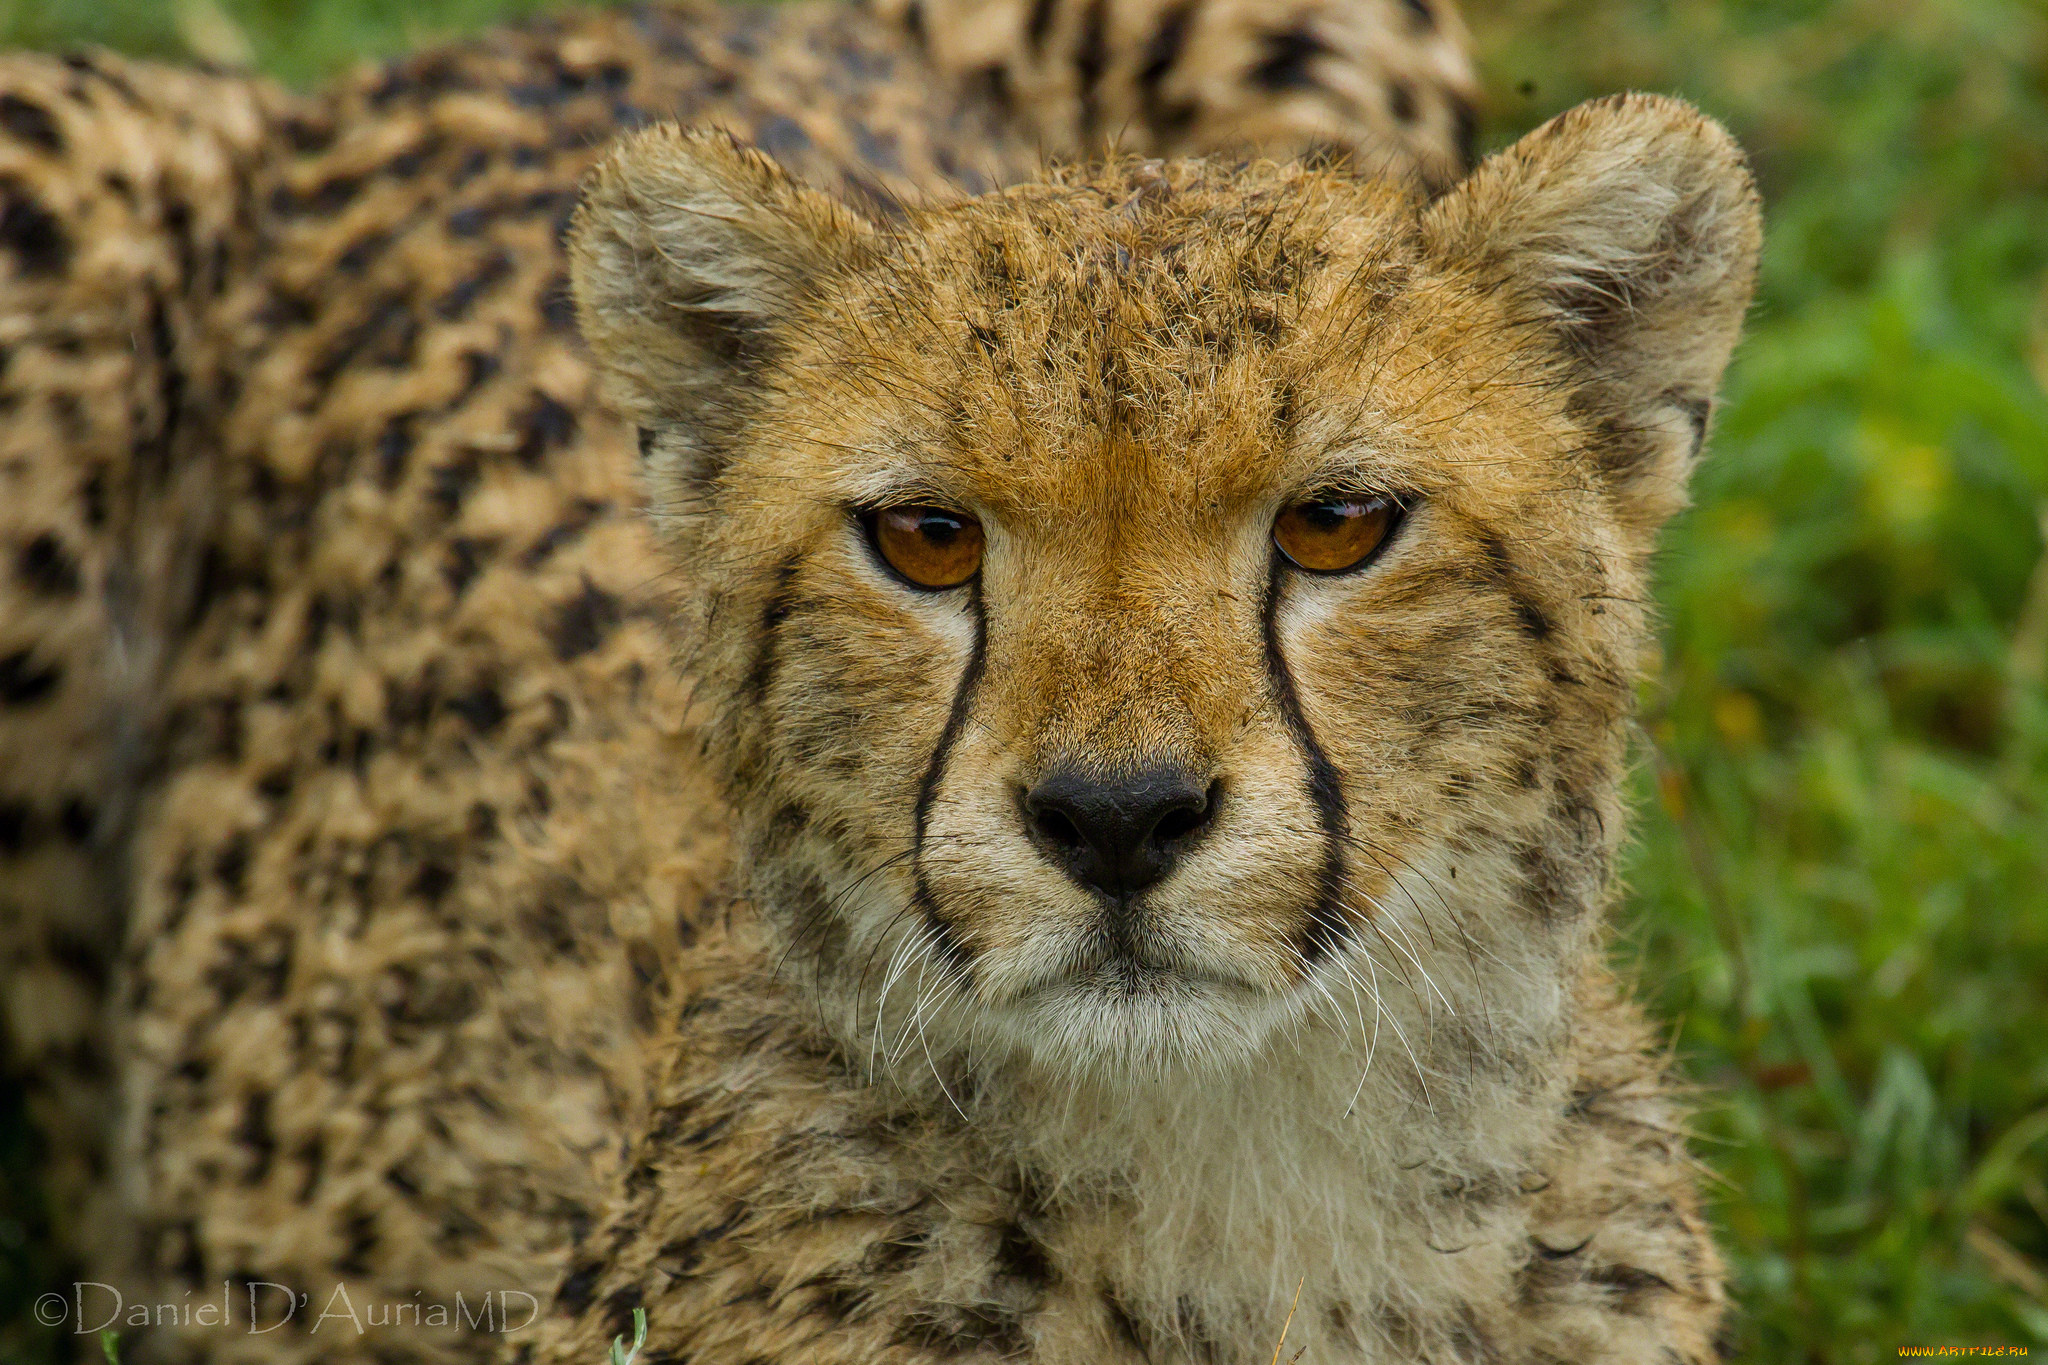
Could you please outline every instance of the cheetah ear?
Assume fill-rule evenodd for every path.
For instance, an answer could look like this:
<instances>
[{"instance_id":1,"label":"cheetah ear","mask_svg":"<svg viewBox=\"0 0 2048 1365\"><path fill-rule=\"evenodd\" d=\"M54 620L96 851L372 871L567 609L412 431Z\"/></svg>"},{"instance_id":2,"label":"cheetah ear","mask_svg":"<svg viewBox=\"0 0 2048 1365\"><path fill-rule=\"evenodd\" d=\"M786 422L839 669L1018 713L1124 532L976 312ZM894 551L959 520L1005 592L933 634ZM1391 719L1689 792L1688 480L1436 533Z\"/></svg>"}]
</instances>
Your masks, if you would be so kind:
<instances>
[{"instance_id":1,"label":"cheetah ear","mask_svg":"<svg viewBox=\"0 0 2048 1365\"><path fill-rule=\"evenodd\" d=\"M1715 393L1751 296L1761 239L1759 200L1742 152L1724 128L1678 99L1631 94L1589 102L1560 115L1488 161L1425 212L1424 235L1439 258L1509 296L1517 313L1555 338L1570 413L1592 433L1591 451L1626 518L1648 533L1685 504L1686 479L1699 455Z\"/></svg>"},{"instance_id":2,"label":"cheetah ear","mask_svg":"<svg viewBox=\"0 0 2048 1365\"><path fill-rule=\"evenodd\" d=\"M580 329L606 374L612 400L656 442L701 461L744 421L761 373L832 273L859 257L873 229L836 198L800 185L768 157L720 130L658 125L622 140L591 173L570 236L572 281Z\"/></svg>"}]
</instances>

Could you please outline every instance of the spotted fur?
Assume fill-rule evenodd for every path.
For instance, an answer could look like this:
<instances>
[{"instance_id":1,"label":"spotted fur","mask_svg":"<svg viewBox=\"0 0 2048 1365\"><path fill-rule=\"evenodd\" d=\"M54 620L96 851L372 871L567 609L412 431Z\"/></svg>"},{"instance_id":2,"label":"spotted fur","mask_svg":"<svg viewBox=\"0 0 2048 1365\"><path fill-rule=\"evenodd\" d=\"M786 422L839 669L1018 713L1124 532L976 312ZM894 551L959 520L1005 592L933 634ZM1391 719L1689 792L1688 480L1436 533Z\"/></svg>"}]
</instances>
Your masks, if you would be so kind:
<instances>
[{"instance_id":1,"label":"spotted fur","mask_svg":"<svg viewBox=\"0 0 2048 1365\"><path fill-rule=\"evenodd\" d=\"M1627 96L1569 112L1431 203L1395 183L1299 164L1126 161L876 223L718 135L650 130L600 166L575 236L582 327L643 439L663 553L758 934L689 1002L610 1213L579 1253L536 1361L586 1360L645 1308L659 1349L707 1358L1266 1361L1281 1338L1318 1359L1382 1362L1706 1361L1725 1297L1684 1148L1683 1113L1637 1013L1600 966L1654 530L1677 505L1749 293L1759 237L1754 189L1727 134L1677 101ZM1214 820L1157 887L1109 904L1035 848L1019 802L1051 771L1132 774L1165 766L1214 784ZM1391 496L1406 514L1383 553L1340 578L1290 570L1269 539L1279 509L1329 489ZM977 578L923 593L886 570L863 535L861 508L930 503L974 514L989 536Z\"/></svg>"},{"instance_id":2,"label":"spotted fur","mask_svg":"<svg viewBox=\"0 0 2048 1365\"><path fill-rule=\"evenodd\" d=\"M873 218L1031 178L1045 155L1097 151L1118 134L1155 151L1325 147L1434 187L1458 169L1450 120L1471 87L1454 15L1373 35L1388 13L1356 0L1288 7L1191 5L1176 44L1161 14L1131 0L1014 7L1049 34L1096 33L1086 90L1053 82L1054 43L1001 79L948 45L997 11L935 3L883 13L801 4L756 11L651 5L543 22L418 54L299 97L259 81L89 54L0 63L0 946L7 1050L48 1136L50 1190L81 1272L159 1300L245 1278L394 1299L513 1288L544 1294L600 1223L656 1110L654 1053L707 988L758 962L749 914L735 905L722 800L700 759L705 723L664 589L675 573L648 533L632 428L604 404L574 327L562 240L582 177L616 133L673 116L724 127ZM262 1337L160 1329L123 1342L130 1359L485 1358L508 1344L484 1332L351 1341L300 1324ZM1308 25L1322 47L1283 82L1263 73L1276 35ZM1415 119L1396 119L1371 85L1387 62L1418 71ZM1195 106L1166 136L1121 118L1147 89Z\"/></svg>"}]
</instances>

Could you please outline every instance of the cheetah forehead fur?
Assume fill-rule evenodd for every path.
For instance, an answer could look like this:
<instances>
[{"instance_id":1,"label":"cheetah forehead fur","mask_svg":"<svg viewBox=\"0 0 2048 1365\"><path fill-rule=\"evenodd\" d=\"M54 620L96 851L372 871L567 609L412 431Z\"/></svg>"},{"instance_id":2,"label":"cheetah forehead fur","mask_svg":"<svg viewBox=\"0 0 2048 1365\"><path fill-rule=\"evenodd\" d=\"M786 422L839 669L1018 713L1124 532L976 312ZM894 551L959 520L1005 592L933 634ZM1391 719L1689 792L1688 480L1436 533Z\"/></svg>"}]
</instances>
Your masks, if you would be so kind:
<instances>
[{"instance_id":1,"label":"cheetah forehead fur","mask_svg":"<svg viewBox=\"0 0 2048 1365\"><path fill-rule=\"evenodd\" d=\"M389 1304L521 1291L545 1306L531 1330L210 1331L186 1318L123 1340L130 1359L596 1362L646 1312L646 1362L1270 1361L1403 1362L1705 1361L1724 1301L1673 1090L1640 1014L1600 964L1649 556L1697 458L1755 265L1755 196L1727 135L1679 103L1635 96L1577 109L1467 175L1473 81L1459 17L1441 0L878 0L754 10L652 5L545 21L418 54L312 94L101 55L0 58L0 752L0 1031L50 1140L50 1180L81 1275L157 1302L245 1281ZM1341 505L1379 517L1372 553L1327 574L1291 567L1275 521ZM898 525L937 526L979 555L933 587L890 558Z\"/></svg>"}]
</instances>

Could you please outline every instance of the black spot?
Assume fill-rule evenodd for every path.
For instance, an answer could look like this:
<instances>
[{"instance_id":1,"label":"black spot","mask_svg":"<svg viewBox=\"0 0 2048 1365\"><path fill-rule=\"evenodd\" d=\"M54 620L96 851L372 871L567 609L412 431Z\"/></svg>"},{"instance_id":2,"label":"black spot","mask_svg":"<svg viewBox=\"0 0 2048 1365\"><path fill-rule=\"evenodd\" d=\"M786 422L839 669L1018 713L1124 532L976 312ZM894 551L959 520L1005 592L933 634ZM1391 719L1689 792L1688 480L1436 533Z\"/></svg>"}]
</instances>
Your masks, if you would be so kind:
<instances>
[{"instance_id":1,"label":"black spot","mask_svg":"<svg viewBox=\"0 0 2048 1365\"><path fill-rule=\"evenodd\" d=\"M28 278L60 275L70 259L71 243L59 220L12 180L0 180L0 197L4 197L4 207L0 207L0 245L14 252L21 276Z\"/></svg>"},{"instance_id":2,"label":"black spot","mask_svg":"<svg viewBox=\"0 0 2048 1365\"><path fill-rule=\"evenodd\" d=\"M490 257L475 271L461 280L438 299L432 307L443 320L456 321L465 316L476 300L494 285L514 273L510 256L501 252Z\"/></svg>"},{"instance_id":3,"label":"black spot","mask_svg":"<svg viewBox=\"0 0 2048 1365\"><path fill-rule=\"evenodd\" d=\"M1405 5L1416 25L1420 29L1426 31L1434 27L1436 18L1428 0L1404 0Z\"/></svg>"},{"instance_id":4,"label":"black spot","mask_svg":"<svg viewBox=\"0 0 2048 1365\"><path fill-rule=\"evenodd\" d=\"M32 813L25 805L11 802L0 802L0 854L17 855L28 846L35 823Z\"/></svg>"},{"instance_id":5,"label":"black spot","mask_svg":"<svg viewBox=\"0 0 2048 1365\"><path fill-rule=\"evenodd\" d=\"M479 571L484 557L492 548L490 543L466 537L455 537L448 542L446 559L442 567L443 575L453 593L460 596Z\"/></svg>"},{"instance_id":6,"label":"black spot","mask_svg":"<svg viewBox=\"0 0 2048 1365\"><path fill-rule=\"evenodd\" d=\"M439 703L439 665L431 660L412 680L394 677L385 679L386 705L386 722L396 731L410 730L425 725Z\"/></svg>"},{"instance_id":7,"label":"black spot","mask_svg":"<svg viewBox=\"0 0 2048 1365\"><path fill-rule=\"evenodd\" d=\"M80 495L87 527L98 529L104 526L108 514L105 471L96 469L81 488Z\"/></svg>"},{"instance_id":8,"label":"black spot","mask_svg":"<svg viewBox=\"0 0 2048 1365\"><path fill-rule=\"evenodd\" d=\"M1413 123L1417 117L1418 107L1413 89L1407 82L1397 79L1390 81L1388 89L1388 100L1390 113L1397 122L1405 125Z\"/></svg>"},{"instance_id":9,"label":"black spot","mask_svg":"<svg viewBox=\"0 0 2048 1365\"><path fill-rule=\"evenodd\" d=\"M446 464L434 466L430 471L427 495L439 508L443 515L451 518L456 515L468 491L481 476L480 457L474 452L469 450Z\"/></svg>"},{"instance_id":10,"label":"black spot","mask_svg":"<svg viewBox=\"0 0 2048 1365\"><path fill-rule=\"evenodd\" d=\"M1033 1291L1044 1291L1054 1283L1055 1272L1045 1248L1018 1223L1010 1222L1000 1230L996 1258L997 1273L1021 1282Z\"/></svg>"},{"instance_id":11,"label":"black spot","mask_svg":"<svg viewBox=\"0 0 2048 1365\"><path fill-rule=\"evenodd\" d=\"M17 574L35 591L48 596L72 596L80 590L81 580L77 562L52 533L43 532L24 546L17 560Z\"/></svg>"},{"instance_id":12,"label":"black spot","mask_svg":"<svg viewBox=\"0 0 2048 1365\"><path fill-rule=\"evenodd\" d=\"M1107 0L1090 0L1073 60L1079 83L1080 119L1083 139L1092 137L1099 120L1099 87L1108 65L1107 31Z\"/></svg>"},{"instance_id":13,"label":"black spot","mask_svg":"<svg viewBox=\"0 0 2048 1365\"><path fill-rule=\"evenodd\" d=\"M1552 633L1552 626L1546 615L1533 603L1526 598L1518 595L1514 600L1514 608L1519 625L1532 639L1543 640Z\"/></svg>"},{"instance_id":14,"label":"black spot","mask_svg":"<svg viewBox=\"0 0 2048 1365\"><path fill-rule=\"evenodd\" d=\"M395 489L403 477L414 442L412 423L417 413L402 413L389 418L377 440L378 478L381 486L387 490Z\"/></svg>"},{"instance_id":15,"label":"black spot","mask_svg":"<svg viewBox=\"0 0 2048 1365\"><path fill-rule=\"evenodd\" d=\"M1331 50L1320 38L1305 28L1296 28L1266 35L1263 41L1264 55L1249 73L1251 81L1265 90L1276 91L1313 87L1316 83L1308 70L1313 61Z\"/></svg>"},{"instance_id":16,"label":"black spot","mask_svg":"<svg viewBox=\"0 0 2048 1365\"><path fill-rule=\"evenodd\" d=\"M0 129L19 140L33 144L52 154L61 155L64 149L64 141L52 116L42 107L16 94L9 92L0 95Z\"/></svg>"},{"instance_id":17,"label":"black spot","mask_svg":"<svg viewBox=\"0 0 2048 1365\"><path fill-rule=\"evenodd\" d=\"M329 178L305 195L293 197L290 208L315 216L331 216L347 206L359 194L363 181L362 175L344 174Z\"/></svg>"},{"instance_id":18,"label":"black spot","mask_svg":"<svg viewBox=\"0 0 2048 1365\"><path fill-rule=\"evenodd\" d=\"M438 138L429 137L413 147L392 157L381 169L382 173L398 179L413 179L440 149L442 144Z\"/></svg>"},{"instance_id":19,"label":"black spot","mask_svg":"<svg viewBox=\"0 0 2048 1365\"><path fill-rule=\"evenodd\" d=\"M903 20L906 29L913 42L921 49L928 47L928 32L922 4L917 0L913 0L905 9Z\"/></svg>"},{"instance_id":20,"label":"black spot","mask_svg":"<svg viewBox=\"0 0 2048 1365\"><path fill-rule=\"evenodd\" d=\"M596 650L602 643L605 635L621 620L620 606L616 597L598 588L586 578L581 593L561 608L551 633L554 652L559 660L566 662Z\"/></svg>"},{"instance_id":21,"label":"black spot","mask_svg":"<svg viewBox=\"0 0 2048 1365\"><path fill-rule=\"evenodd\" d=\"M460 696L448 700L447 707L465 719L481 735L491 734L505 719L509 712L498 690L486 684Z\"/></svg>"},{"instance_id":22,"label":"black spot","mask_svg":"<svg viewBox=\"0 0 2048 1365\"><path fill-rule=\"evenodd\" d=\"M1009 113L1013 103L1009 71L1000 64L987 64L971 78L971 84L998 112ZM852 129L863 164L885 170L900 171L900 164L894 154L893 144L880 139L858 122L853 122Z\"/></svg>"},{"instance_id":23,"label":"black spot","mask_svg":"<svg viewBox=\"0 0 2048 1365\"><path fill-rule=\"evenodd\" d=\"M1055 5L1054 0L1033 0L1027 25L1027 39L1034 54L1041 53L1053 19Z\"/></svg>"},{"instance_id":24,"label":"black spot","mask_svg":"<svg viewBox=\"0 0 2048 1365\"><path fill-rule=\"evenodd\" d=\"M59 685L63 676L62 666L51 664L40 668L35 665L28 650L22 649L0 657L0 705L27 705L43 699Z\"/></svg>"},{"instance_id":25,"label":"black spot","mask_svg":"<svg viewBox=\"0 0 2048 1365\"><path fill-rule=\"evenodd\" d=\"M476 391L498 373L502 363L498 357L492 354L472 349L464 351L461 356L465 371L463 387L447 406L451 410L466 402Z\"/></svg>"},{"instance_id":26,"label":"black spot","mask_svg":"<svg viewBox=\"0 0 2048 1365\"><path fill-rule=\"evenodd\" d=\"M89 841L96 824L96 812L80 798L73 797L66 800L60 808L58 816L58 827L61 834L72 843L82 845Z\"/></svg>"},{"instance_id":27,"label":"black spot","mask_svg":"<svg viewBox=\"0 0 2048 1365\"><path fill-rule=\"evenodd\" d=\"M231 895L239 896L244 890L250 855L250 844L247 835L237 834L217 853L213 867L214 875Z\"/></svg>"},{"instance_id":28,"label":"black spot","mask_svg":"<svg viewBox=\"0 0 2048 1365\"><path fill-rule=\"evenodd\" d=\"M410 889L412 894L432 904L438 904L453 886L457 877L453 870L441 862L430 861L423 863L415 876Z\"/></svg>"},{"instance_id":29,"label":"black spot","mask_svg":"<svg viewBox=\"0 0 2048 1365\"><path fill-rule=\"evenodd\" d=\"M487 149L478 148L470 151L450 175L448 185L449 189L459 189L487 169L491 158L491 153Z\"/></svg>"},{"instance_id":30,"label":"black spot","mask_svg":"<svg viewBox=\"0 0 2048 1365\"><path fill-rule=\"evenodd\" d=\"M564 517L541 536L521 557L521 565L528 569L537 568L563 546L572 542L586 530L609 506L606 502L589 499L579 499Z\"/></svg>"},{"instance_id":31,"label":"black spot","mask_svg":"<svg viewBox=\"0 0 2048 1365\"><path fill-rule=\"evenodd\" d=\"M269 1120L271 1096L268 1092L258 1091L245 1096L242 1115L233 1133L235 1139L250 1150L251 1156L250 1165L244 1175L245 1183L252 1185L262 1182L271 1168L277 1144Z\"/></svg>"},{"instance_id":32,"label":"black spot","mask_svg":"<svg viewBox=\"0 0 2048 1365\"><path fill-rule=\"evenodd\" d=\"M50 960L81 982L85 983L96 993L104 989L112 967L105 945L62 931L53 931L47 941Z\"/></svg>"},{"instance_id":33,"label":"black spot","mask_svg":"<svg viewBox=\"0 0 2048 1365\"><path fill-rule=\"evenodd\" d=\"M809 151L812 144L811 139L795 121L785 116L777 116L765 120L757 130L755 141L760 148L774 156L787 159L800 156Z\"/></svg>"},{"instance_id":34,"label":"black spot","mask_svg":"<svg viewBox=\"0 0 2048 1365\"><path fill-rule=\"evenodd\" d=\"M1144 120L1157 136L1166 137L1183 131L1196 117L1196 106L1185 101L1168 101L1163 92L1164 82L1182 55L1193 10L1192 3L1183 3L1167 10L1145 47L1138 73L1139 91Z\"/></svg>"},{"instance_id":35,"label":"black spot","mask_svg":"<svg viewBox=\"0 0 2048 1365\"><path fill-rule=\"evenodd\" d=\"M346 275L360 275L367 267L391 242L393 234L383 231L377 231L366 234L350 244L335 261L335 269Z\"/></svg>"},{"instance_id":36,"label":"black spot","mask_svg":"<svg viewBox=\"0 0 2048 1365\"><path fill-rule=\"evenodd\" d=\"M359 320L336 336L318 360L307 370L307 377L315 387L324 391L358 356L367 355L373 363L389 368L404 368L413 362L420 324L412 314L410 301L401 294L384 294L371 303Z\"/></svg>"},{"instance_id":37,"label":"black spot","mask_svg":"<svg viewBox=\"0 0 2048 1365\"><path fill-rule=\"evenodd\" d=\"M345 1234L348 1240L347 1249L334 1265L344 1274L367 1277L370 1273L370 1259L379 1244L379 1237L374 1216L368 1213L361 1213L350 1218L345 1225Z\"/></svg>"},{"instance_id":38,"label":"black spot","mask_svg":"<svg viewBox=\"0 0 2048 1365\"><path fill-rule=\"evenodd\" d=\"M514 457L531 470L539 468L548 453L569 446L578 435L579 423L574 411L548 394L536 390L531 404L514 419L522 439L514 451Z\"/></svg>"},{"instance_id":39,"label":"black spot","mask_svg":"<svg viewBox=\"0 0 2048 1365\"><path fill-rule=\"evenodd\" d=\"M1461 169L1470 169L1476 160L1477 133L1478 129L1476 112L1471 102L1457 95L1452 95L1449 100L1453 125L1453 139L1461 164Z\"/></svg>"},{"instance_id":40,"label":"black spot","mask_svg":"<svg viewBox=\"0 0 2048 1365\"><path fill-rule=\"evenodd\" d=\"M165 1230L157 1254L159 1262L168 1267L174 1277L197 1288L207 1278L204 1258L201 1250L196 1224L189 1220Z\"/></svg>"},{"instance_id":41,"label":"black spot","mask_svg":"<svg viewBox=\"0 0 2048 1365\"><path fill-rule=\"evenodd\" d=\"M624 1336L630 1341L634 1332L633 1310L643 1306L643 1298L640 1289L635 1286L626 1286L607 1296L604 1306L606 1335L611 1336Z\"/></svg>"},{"instance_id":42,"label":"black spot","mask_svg":"<svg viewBox=\"0 0 2048 1365\"><path fill-rule=\"evenodd\" d=\"M474 237L481 234L501 209L494 205L471 205L452 211L445 221L446 230L453 236L460 238Z\"/></svg>"}]
</instances>

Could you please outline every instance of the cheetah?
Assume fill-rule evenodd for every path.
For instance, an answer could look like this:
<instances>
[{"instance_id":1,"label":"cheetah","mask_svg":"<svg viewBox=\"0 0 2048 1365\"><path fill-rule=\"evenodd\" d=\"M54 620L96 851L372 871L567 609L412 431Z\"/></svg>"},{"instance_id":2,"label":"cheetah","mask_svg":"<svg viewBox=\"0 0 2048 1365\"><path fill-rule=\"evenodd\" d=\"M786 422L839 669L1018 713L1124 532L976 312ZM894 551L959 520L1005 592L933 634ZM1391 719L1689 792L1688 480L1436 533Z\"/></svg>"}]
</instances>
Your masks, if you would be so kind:
<instances>
[{"instance_id":1,"label":"cheetah","mask_svg":"<svg viewBox=\"0 0 2048 1365\"><path fill-rule=\"evenodd\" d=\"M1648 555L1699 450L1754 270L1755 195L1727 135L1681 104L1636 96L1578 109L1463 178L1470 78L1455 17L1442 4L1114 4L625 11L497 33L297 98L240 78L87 58L7 67L7 521L5 781L9 1038L55 1134L82 1264L150 1300L228 1284L387 1303L521 1292L546 1310L522 1331L335 1325L306 1311L261 1336L159 1322L132 1345L142 1359L591 1360L644 1319L648 1361L1263 1361L1279 1348L1333 1361L1706 1360L1724 1297L1671 1090L1640 1016L1599 964Z\"/></svg>"}]
</instances>

